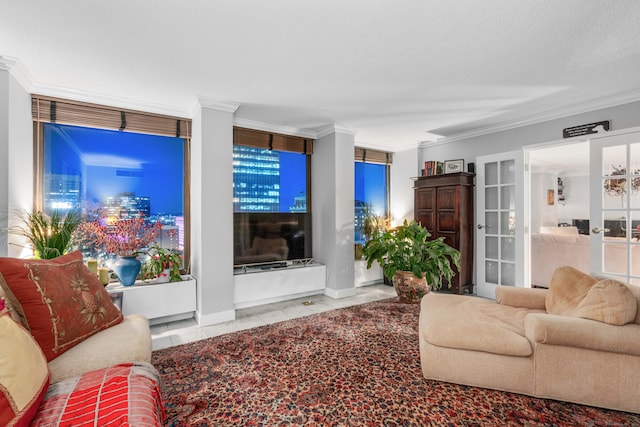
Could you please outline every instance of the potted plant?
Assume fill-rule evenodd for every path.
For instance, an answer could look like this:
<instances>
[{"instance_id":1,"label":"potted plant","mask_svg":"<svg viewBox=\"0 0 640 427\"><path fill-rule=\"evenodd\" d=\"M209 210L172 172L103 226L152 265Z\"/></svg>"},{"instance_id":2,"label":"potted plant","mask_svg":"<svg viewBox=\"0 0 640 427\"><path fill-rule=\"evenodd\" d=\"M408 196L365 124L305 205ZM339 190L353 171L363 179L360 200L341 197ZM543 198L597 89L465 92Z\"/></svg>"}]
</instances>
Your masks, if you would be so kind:
<instances>
[{"instance_id":1,"label":"potted plant","mask_svg":"<svg viewBox=\"0 0 640 427\"><path fill-rule=\"evenodd\" d=\"M373 261L378 261L383 270L385 277L392 281L401 301L406 302L418 302L430 289L439 290L445 282L449 288L450 283L456 273L454 266L460 269L460 252L444 242L444 238L428 239L432 236L428 230L413 220L408 223L406 219L402 225L373 236L365 245L363 249L364 256L367 261L367 268L371 267Z\"/></svg>"},{"instance_id":2,"label":"potted plant","mask_svg":"<svg viewBox=\"0 0 640 427\"><path fill-rule=\"evenodd\" d=\"M90 222L82 223L79 227L79 233L93 240L95 246L103 248L106 253L117 256L116 260L111 267L118 277L120 282L124 287L133 285L141 269L141 263L137 256L145 252L145 248L158 237L162 225L159 221L153 224L149 223L142 217L130 219L121 219L111 225L100 222Z\"/></svg>"},{"instance_id":3,"label":"potted plant","mask_svg":"<svg viewBox=\"0 0 640 427\"><path fill-rule=\"evenodd\" d=\"M20 216L20 225L14 230L15 234L25 237L32 247L35 258L44 259L51 259L65 254L70 246L70 242L75 231L81 222L81 217L78 211L74 209L69 210L63 214L58 211L53 211L50 215L38 209L35 208L30 211L24 211Z\"/></svg>"},{"instance_id":4,"label":"potted plant","mask_svg":"<svg viewBox=\"0 0 640 427\"><path fill-rule=\"evenodd\" d=\"M153 280L157 283L183 281L180 273L180 269L182 262L182 256L170 249L160 247L155 241L151 248L146 252L147 256L147 260L142 265L141 271L143 280L148 281Z\"/></svg>"},{"instance_id":5,"label":"potted plant","mask_svg":"<svg viewBox=\"0 0 640 427\"><path fill-rule=\"evenodd\" d=\"M360 231L364 238L365 243L374 236L385 231L388 227L388 221L387 216L375 214L370 203L362 205L363 221L360 227ZM364 245L361 243L355 243L355 259L361 259L363 254L362 250Z\"/></svg>"}]
</instances>

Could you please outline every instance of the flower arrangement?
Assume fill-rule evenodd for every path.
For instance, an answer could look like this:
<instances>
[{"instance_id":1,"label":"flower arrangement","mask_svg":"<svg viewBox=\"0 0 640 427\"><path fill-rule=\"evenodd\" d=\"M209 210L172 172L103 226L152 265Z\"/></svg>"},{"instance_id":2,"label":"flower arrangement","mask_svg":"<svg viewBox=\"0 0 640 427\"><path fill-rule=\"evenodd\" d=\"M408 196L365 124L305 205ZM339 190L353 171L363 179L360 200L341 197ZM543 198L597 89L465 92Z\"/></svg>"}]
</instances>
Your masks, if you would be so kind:
<instances>
[{"instance_id":1,"label":"flower arrangement","mask_svg":"<svg viewBox=\"0 0 640 427\"><path fill-rule=\"evenodd\" d=\"M154 243L152 247L146 252L148 259L142 264L142 280L162 279L164 275L168 274L168 278L164 278L171 282L182 281L180 270L182 262L182 256L170 249L160 247L157 243Z\"/></svg>"},{"instance_id":2,"label":"flower arrangement","mask_svg":"<svg viewBox=\"0 0 640 427\"><path fill-rule=\"evenodd\" d=\"M104 225L99 222L90 222L82 223L79 227L79 233L90 238L95 246L103 248L105 252L123 257L138 255L146 247L157 238L162 228L162 224L159 221L153 224L148 224L142 216L134 219L126 219L120 220L112 225Z\"/></svg>"}]
</instances>

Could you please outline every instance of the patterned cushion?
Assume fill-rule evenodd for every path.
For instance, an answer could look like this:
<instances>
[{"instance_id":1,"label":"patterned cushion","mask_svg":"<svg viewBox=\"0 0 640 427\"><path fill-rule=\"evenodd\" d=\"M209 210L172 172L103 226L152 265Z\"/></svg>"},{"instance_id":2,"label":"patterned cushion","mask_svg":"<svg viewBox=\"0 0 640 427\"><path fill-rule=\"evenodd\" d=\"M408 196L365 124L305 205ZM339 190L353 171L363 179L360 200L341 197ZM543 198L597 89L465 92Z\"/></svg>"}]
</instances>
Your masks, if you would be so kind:
<instances>
[{"instance_id":1,"label":"patterned cushion","mask_svg":"<svg viewBox=\"0 0 640 427\"><path fill-rule=\"evenodd\" d=\"M162 426L166 416L162 402L158 374L152 365L140 362L116 365L108 368L88 372L79 377L75 377L52 384L49 389L31 426L33 427L59 425L79 427L108 426Z\"/></svg>"},{"instance_id":2,"label":"patterned cushion","mask_svg":"<svg viewBox=\"0 0 640 427\"><path fill-rule=\"evenodd\" d=\"M12 258L0 258L0 283L16 312L20 315L25 327L29 330L44 352L48 362L95 333L121 322L123 317L111 301L110 297L95 275L90 272L83 263L81 252L75 252L52 260L28 260Z\"/></svg>"},{"instance_id":3,"label":"patterned cushion","mask_svg":"<svg viewBox=\"0 0 640 427\"><path fill-rule=\"evenodd\" d=\"M28 332L11 318L7 309L0 308L0 427L9 426L27 426L33 418L46 391L49 384L49 372L46 359L41 349ZM0 299L0 307L5 305Z\"/></svg>"}]
</instances>

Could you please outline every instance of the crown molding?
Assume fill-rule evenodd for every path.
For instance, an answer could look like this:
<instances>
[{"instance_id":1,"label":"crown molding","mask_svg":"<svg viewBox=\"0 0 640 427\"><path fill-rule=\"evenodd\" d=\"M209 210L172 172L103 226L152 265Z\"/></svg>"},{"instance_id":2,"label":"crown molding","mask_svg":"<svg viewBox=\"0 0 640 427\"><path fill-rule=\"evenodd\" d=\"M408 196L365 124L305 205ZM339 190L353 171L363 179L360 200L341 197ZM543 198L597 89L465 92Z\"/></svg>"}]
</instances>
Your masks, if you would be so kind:
<instances>
[{"instance_id":1,"label":"crown molding","mask_svg":"<svg viewBox=\"0 0 640 427\"><path fill-rule=\"evenodd\" d=\"M420 148L430 147L486 135L517 128L540 123L564 118L579 114L586 113L602 109L614 107L628 103L640 101L640 90L620 94L583 103L557 109L523 118L481 128L444 137L435 141L422 141L418 144Z\"/></svg>"},{"instance_id":2,"label":"crown molding","mask_svg":"<svg viewBox=\"0 0 640 427\"><path fill-rule=\"evenodd\" d=\"M317 133L312 130L277 125L241 118L234 118L234 126L250 129L295 136L312 139L317 139Z\"/></svg>"},{"instance_id":3,"label":"crown molding","mask_svg":"<svg viewBox=\"0 0 640 427\"><path fill-rule=\"evenodd\" d=\"M19 59L11 57L0 55L0 70L5 70L11 73L13 76L27 91L32 92L33 86L34 86L33 79L29 72Z\"/></svg>"},{"instance_id":4,"label":"crown molding","mask_svg":"<svg viewBox=\"0 0 640 427\"><path fill-rule=\"evenodd\" d=\"M334 123L317 129L316 138L321 138L328 135L335 133L340 133L349 135L354 136L356 135L357 131L340 125Z\"/></svg>"},{"instance_id":5,"label":"crown molding","mask_svg":"<svg viewBox=\"0 0 640 427\"><path fill-rule=\"evenodd\" d=\"M225 112L235 113L241 104L236 102L230 101L225 101L213 98L202 96L197 96L194 104L192 108L192 117L202 108L206 108L213 109Z\"/></svg>"},{"instance_id":6,"label":"crown molding","mask_svg":"<svg viewBox=\"0 0 640 427\"><path fill-rule=\"evenodd\" d=\"M183 118L191 118L188 110L167 105L102 94L54 86L36 84L31 92L34 94L62 98L82 102L104 105L119 108L144 112L178 117Z\"/></svg>"}]
</instances>

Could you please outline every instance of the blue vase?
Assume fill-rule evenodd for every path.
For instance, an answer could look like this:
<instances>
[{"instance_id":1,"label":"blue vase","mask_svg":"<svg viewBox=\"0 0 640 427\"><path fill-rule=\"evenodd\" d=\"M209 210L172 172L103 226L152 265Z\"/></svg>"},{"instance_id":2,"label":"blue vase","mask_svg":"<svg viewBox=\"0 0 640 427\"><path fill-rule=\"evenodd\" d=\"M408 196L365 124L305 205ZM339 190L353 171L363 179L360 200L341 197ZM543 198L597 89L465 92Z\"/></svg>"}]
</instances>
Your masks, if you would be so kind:
<instances>
[{"instance_id":1,"label":"blue vase","mask_svg":"<svg viewBox=\"0 0 640 427\"><path fill-rule=\"evenodd\" d=\"M112 267L114 271L117 275L121 284L124 286L132 286L135 282L141 268L141 263L136 256L119 256L113 264Z\"/></svg>"}]
</instances>

